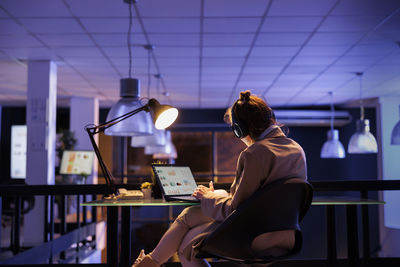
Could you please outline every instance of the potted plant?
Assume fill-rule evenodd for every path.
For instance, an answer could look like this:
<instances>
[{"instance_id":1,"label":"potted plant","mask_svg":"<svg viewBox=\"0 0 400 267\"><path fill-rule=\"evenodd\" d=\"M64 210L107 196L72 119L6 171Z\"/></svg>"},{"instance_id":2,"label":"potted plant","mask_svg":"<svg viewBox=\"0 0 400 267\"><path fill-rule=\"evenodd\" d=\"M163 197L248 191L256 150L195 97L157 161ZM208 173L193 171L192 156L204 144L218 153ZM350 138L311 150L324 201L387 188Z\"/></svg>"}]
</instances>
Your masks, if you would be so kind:
<instances>
[{"instance_id":1,"label":"potted plant","mask_svg":"<svg viewBox=\"0 0 400 267\"><path fill-rule=\"evenodd\" d=\"M145 182L141 184L141 191L143 192L145 200L146 199L150 199L152 194L152 183L148 182Z\"/></svg>"}]
</instances>

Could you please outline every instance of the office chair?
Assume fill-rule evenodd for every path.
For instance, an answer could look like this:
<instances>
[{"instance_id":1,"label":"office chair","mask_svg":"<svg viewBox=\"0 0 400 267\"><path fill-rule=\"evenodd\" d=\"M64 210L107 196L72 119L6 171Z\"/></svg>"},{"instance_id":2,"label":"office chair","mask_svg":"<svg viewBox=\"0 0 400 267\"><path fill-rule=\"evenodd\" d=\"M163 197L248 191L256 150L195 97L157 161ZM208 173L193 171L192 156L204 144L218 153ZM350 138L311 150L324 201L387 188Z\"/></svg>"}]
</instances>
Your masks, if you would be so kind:
<instances>
[{"instance_id":1,"label":"office chair","mask_svg":"<svg viewBox=\"0 0 400 267\"><path fill-rule=\"evenodd\" d=\"M300 179L292 178L293 179L279 180L268 184L242 203L238 208L207 237L196 246L195 254L197 258L219 258L243 264L250 264L267 263L292 257L300 251L302 246L302 233L299 224L308 210L311 204L313 193L312 186L307 182ZM295 230L295 243L293 248L288 250L284 255L275 256L271 256L271 250L263 250L257 252L252 249L252 243L257 237L265 233L283 230Z\"/></svg>"}]
</instances>

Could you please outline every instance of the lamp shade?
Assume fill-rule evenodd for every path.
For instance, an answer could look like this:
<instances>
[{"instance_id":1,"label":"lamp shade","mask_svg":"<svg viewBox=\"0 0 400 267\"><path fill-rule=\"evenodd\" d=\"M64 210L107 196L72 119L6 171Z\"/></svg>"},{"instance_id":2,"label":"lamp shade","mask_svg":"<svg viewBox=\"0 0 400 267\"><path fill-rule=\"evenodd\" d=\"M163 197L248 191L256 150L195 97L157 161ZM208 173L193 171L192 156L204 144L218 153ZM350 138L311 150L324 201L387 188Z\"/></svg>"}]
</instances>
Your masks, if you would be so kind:
<instances>
[{"instance_id":1,"label":"lamp shade","mask_svg":"<svg viewBox=\"0 0 400 267\"><path fill-rule=\"evenodd\" d=\"M178 111L176 108L169 105L161 105L157 100L153 98L154 99L150 99L148 104L150 109L150 112L153 118L156 130L157 129L164 129L170 126L176 119L178 115Z\"/></svg>"},{"instance_id":2,"label":"lamp shade","mask_svg":"<svg viewBox=\"0 0 400 267\"><path fill-rule=\"evenodd\" d=\"M164 146L146 146L145 149L144 153L147 155L153 155L154 158L164 159L167 158L172 158L176 159L177 157L177 153L175 145L173 144L170 131L165 131L166 143Z\"/></svg>"},{"instance_id":3,"label":"lamp shade","mask_svg":"<svg viewBox=\"0 0 400 267\"><path fill-rule=\"evenodd\" d=\"M121 99L114 105L113 105L108 114L106 120L109 121L113 119L123 115L142 106L139 100L140 92L140 81L136 79L127 78L120 80L120 93ZM145 135L151 135L153 131L152 120L149 112L141 111L135 115L120 122L112 127L105 129L105 134L115 136L126 136Z\"/></svg>"},{"instance_id":4,"label":"lamp shade","mask_svg":"<svg viewBox=\"0 0 400 267\"><path fill-rule=\"evenodd\" d=\"M153 128L153 133L152 135L140 136L132 136L131 141L131 146L134 147L156 146L164 146L166 143L165 130L160 130Z\"/></svg>"},{"instance_id":5,"label":"lamp shade","mask_svg":"<svg viewBox=\"0 0 400 267\"><path fill-rule=\"evenodd\" d=\"M337 130L329 130L327 133L327 140L323 145L320 155L321 158L345 158L345 150L342 144L339 140L339 131Z\"/></svg>"},{"instance_id":6,"label":"lamp shade","mask_svg":"<svg viewBox=\"0 0 400 267\"><path fill-rule=\"evenodd\" d=\"M357 121L357 129L356 133L353 134L350 140L348 147L348 153L356 154L373 153L377 153L378 151L377 143L374 137L370 132L369 121L368 119L361 119Z\"/></svg>"},{"instance_id":7,"label":"lamp shade","mask_svg":"<svg viewBox=\"0 0 400 267\"><path fill-rule=\"evenodd\" d=\"M391 138L391 144L394 145L400 145L400 119L394 127L392 131ZM400 112L400 105L399 107L399 114Z\"/></svg>"}]
</instances>

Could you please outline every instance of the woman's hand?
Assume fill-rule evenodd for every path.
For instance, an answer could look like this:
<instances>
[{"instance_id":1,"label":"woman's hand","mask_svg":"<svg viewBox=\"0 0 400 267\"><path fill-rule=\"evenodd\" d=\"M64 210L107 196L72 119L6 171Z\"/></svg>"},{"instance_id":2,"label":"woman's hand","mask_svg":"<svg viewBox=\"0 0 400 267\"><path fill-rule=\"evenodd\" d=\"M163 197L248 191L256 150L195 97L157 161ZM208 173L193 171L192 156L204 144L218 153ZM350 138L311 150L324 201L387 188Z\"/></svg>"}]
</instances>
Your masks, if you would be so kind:
<instances>
[{"instance_id":1,"label":"woman's hand","mask_svg":"<svg viewBox=\"0 0 400 267\"><path fill-rule=\"evenodd\" d=\"M194 197L200 200L202 199L205 193L210 192L208 191L214 192L214 188L213 183L211 180L209 183L209 187L206 187L202 185L198 186L195 190L193 194Z\"/></svg>"}]
</instances>

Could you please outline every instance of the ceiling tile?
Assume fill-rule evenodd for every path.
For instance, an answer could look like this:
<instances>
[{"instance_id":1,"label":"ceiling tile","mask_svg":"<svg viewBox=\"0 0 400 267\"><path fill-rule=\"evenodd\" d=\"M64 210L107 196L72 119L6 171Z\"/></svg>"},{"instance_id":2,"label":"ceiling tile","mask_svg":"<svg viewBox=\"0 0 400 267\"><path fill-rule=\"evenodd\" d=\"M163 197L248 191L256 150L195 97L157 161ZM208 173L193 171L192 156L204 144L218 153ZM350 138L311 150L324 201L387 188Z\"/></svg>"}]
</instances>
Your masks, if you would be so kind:
<instances>
[{"instance_id":1,"label":"ceiling tile","mask_svg":"<svg viewBox=\"0 0 400 267\"><path fill-rule=\"evenodd\" d=\"M262 57L256 56L252 54L249 58L247 62L247 66L283 66L287 64L291 58L291 56L281 56L273 57L275 56L266 57Z\"/></svg>"},{"instance_id":2,"label":"ceiling tile","mask_svg":"<svg viewBox=\"0 0 400 267\"><path fill-rule=\"evenodd\" d=\"M2 19L4 18L0 19L0 34L26 34L26 30L11 19Z\"/></svg>"},{"instance_id":3,"label":"ceiling tile","mask_svg":"<svg viewBox=\"0 0 400 267\"><path fill-rule=\"evenodd\" d=\"M200 37L199 34L150 34L149 37L151 44L155 46L156 50L158 46L198 46L200 41Z\"/></svg>"},{"instance_id":4,"label":"ceiling tile","mask_svg":"<svg viewBox=\"0 0 400 267\"><path fill-rule=\"evenodd\" d=\"M138 1L137 6L140 11L140 14L145 17L147 16L164 17L177 17L181 16L188 17L188 16L199 17L200 15L200 1L196 0L171 0L167 1L149 0L144 1Z\"/></svg>"},{"instance_id":5,"label":"ceiling tile","mask_svg":"<svg viewBox=\"0 0 400 267\"><path fill-rule=\"evenodd\" d=\"M341 32L362 31L366 31L370 30L384 19L382 16L329 16L323 23L318 30L320 32Z\"/></svg>"},{"instance_id":6,"label":"ceiling tile","mask_svg":"<svg viewBox=\"0 0 400 267\"><path fill-rule=\"evenodd\" d=\"M74 19L64 18L34 18L30 19L20 19L20 21L27 29L33 33L42 34L55 33L53 34L68 33L83 33L83 29L80 26Z\"/></svg>"},{"instance_id":7,"label":"ceiling tile","mask_svg":"<svg viewBox=\"0 0 400 267\"><path fill-rule=\"evenodd\" d=\"M37 37L49 46L53 47L66 46L93 46L94 44L92 40L85 34L38 34Z\"/></svg>"},{"instance_id":8,"label":"ceiling tile","mask_svg":"<svg viewBox=\"0 0 400 267\"><path fill-rule=\"evenodd\" d=\"M0 10L0 18L9 18L8 14L6 13L1 9Z\"/></svg>"},{"instance_id":9,"label":"ceiling tile","mask_svg":"<svg viewBox=\"0 0 400 267\"><path fill-rule=\"evenodd\" d=\"M213 75L230 74L238 74L240 70L240 67L233 66L231 67L210 67L206 69L203 70L203 74L206 75Z\"/></svg>"},{"instance_id":10,"label":"ceiling tile","mask_svg":"<svg viewBox=\"0 0 400 267\"><path fill-rule=\"evenodd\" d=\"M292 56L299 50L299 46L269 46L267 47L255 47L252 51L252 56L259 56L263 57L272 56L278 56L276 57L283 56Z\"/></svg>"},{"instance_id":11,"label":"ceiling tile","mask_svg":"<svg viewBox=\"0 0 400 267\"><path fill-rule=\"evenodd\" d=\"M278 45L289 46L295 46L302 45L306 40L309 35L308 33L260 33L258 36L255 46L269 45L273 45L274 46Z\"/></svg>"},{"instance_id":12,"label":"ceiling tile","mask_svg":"<svg viewBox=\"0 0 400 267\"><path fill-rule=\"evenodd\" d=\"M236 34L222 33L215 34L211 33L206 33L204 34L203 35L203 45L206 46L223 46L227 45L238 46L248 46L251 44L255 34L249 33Z\"/></svg>"},{"instance_id":13,"label":"ceiling tile","mask_svg":"<svg viewBox=\"0 0 400 267\"><path fill-rule=\"evenodd\" d=\"M6 54L9 55L14 58L26 60L29 59L43 59L54 60L58 59L54 52L46 48L38 48L32 47L30 48L5 48L3 49Z\"/></svg>"},{"instance_id":14,"label":"ceiling tile","mask_svg":"<svg viewBox=\"0 0 400 267\"><path fill-rule=\"evenodd\" d=\"M324 45L329 46L333 46L337 45L340 46L347 45L351 45L355 43L363 36L363 32L336 32L324 33L318 32L313 35L313 36L307 45L316 46Z\"/></svg>"},{"instance_id":15,"label":"ceiling tile","mask_svg":"<svg viewBox=\"0 0 400 267\"><path fill-rule=\"evenodd\" d=\"M320 57L314 56L298 56L291 62L291 66L325 66L330 64L334 62L335 61L337 57L331 56L318 56Z\"/></svg>"},{"instance_id":16,"label":"ceiling tile","mask_svg":"<svg viewBox=\"0 0 400 267\"><path fill-rule=\"evenodd\" d=\"M310 32L314 31L323 18L321 17L267 17L265 20L261 30L261 32Z\"/></svg>"},{"instance_id":17,"label":"ceiling tile","mask_svg":"<svg viewBox=\"0 0 400 267\"><path fill-rule=\"evenodd\" d=\"M334 0L326 0L322 1L318 0L300 0L302 1L294 0L281 0L277 1L273 1L270 11L268 14L270 16L325 16L328 12L334 5L338 1Z\"/></svg>"},{"instance_id":18,"label":"ceiling tile","mask_svg":"<svg viewBox=\"0 0 400 267\"><path fill-rule=\"evenodd\" d=\"M98 45L102 46L126 46L127 48L127 34L117 34L110 33L106 34L92 34L92 36L95 40ZM136 33L138 34L133 34L131 37L131 45L135 48L139 46L143 46L148 43L147 42L143 35L144 34L140 34Z\"/></svg>"},{"instance_id":19,"label":"ceiling tile","mask_svg":"<svg viewBox=\"0 0 400 267\"><path fill-rule=\"evenodd\" d=\"M383 56L389 52L392 51L397 50L399 49L397 44L393 43L389 42L391 43L384 43L377 45L358 45L354 47L349 51L347 55L350 56Z\"/></svg>"},{"instance_id":20,"label":"ceiling tile","mask_svg":"<svg viewBox=\"0 0 400 267\"><path fill-rule=\"evenodd\" d=\"M36 39L30 35L26 34L19 34L17 35L0 35L0 47L10 47L8 48L17 47L43 47L43 45Z\"/></svg>"},{"instance_id":21,"label":"ceiling tile","mask_svg":"<svg viewBox=\"0 0 400 267\"><path fill-rule=\"evenodd\" d=\"M203 50L203 56L208 57L244 57L247 53L249 49L248 47L230 47L226 46L228 47L204 47Z\"/></svg>"},{"instance_id":22,"label":"ceiling tile","mask_svg":"<svg viewBox=\"0 0 400 267\"><path fill-rule=\"evenodd\" d=\"M261 20L258 18L204 18L204 32L207 33L217 32L222 33L255 33L259 24Z\"/></svg>"},{"instance_id":23,"label":"ceiling tile","mask_svg":"<svg viewBox=\"0 0 400 267\"><path fill-rule=\"evenodd\" d=\"M154 52L155 55L158 56L180 57L195 57L199 56L199 54L200 50L198 48L194 47L158 47Z\"/></svg>"},{"instance_id":24,"label":"ceiling tile","mask_svg":"<svg viewBox=\"0 0 400 267\"><path fill-rule=\"evenodd\" d=\"M280 66L248 66L244 69L243 74L266 74L264 75L271 74L278 74L282 69L282 67Z\"/></svg>"},{"instance_id":25,"label":"ceiling tile","mask_svg":"<svg viewBox=\"0 0 400 267\"><path fill-rule=\"evenodd\" d=\"M66 17L70 15L67 9L61 0L37 0L33 1L29 0L2 0L1 3L2 6L15 17L55 17L59 16Z\"/></svg>"},{"instance_id":26,"label":"ceiling tile","mask_svg":"<svg viewBox=\"0 0 400 267\"><path fill-rule=\"evenodd\" d=\"M226 66L226 67L234 65L240 65L244 63L244 57L223 57L225 58L217 57L203 57L203 67L220 66Z\"/></svg>"},{"instance_id":27,"label":"ceiling tile","mask_svg":"<svg viewBox=\"0 0 400 267\"><path fill-rule=\"evenodd\" d=\"M204 16L208 17L209 16L220 16L224 17L233 16L262 16L270 0L252 0L250 4L245 1L239 0L220 0L216 1L212 0L205 0L204 7Z\"/></svg>"},{"instance_id":28,"label":"ceiling tile","mask_svg":"<svg viewBox=\"0 0 400 267\"><path fill-rule=\"evenodd\" d=\"M398 0L387 0L383 1L369 0L362 0L364 1L356 0L349 0L345 1L340 1L339 5L335 9L332 13L334 15L358 16L361 15L386 15L392 12L396 9L399 8L399 4Z\"/></svg>"},{"instance_id":29,"label":"ceiling tile","mask_svg":"<svg viewBox=\"0 0 400 267\"><path fill-rule=\"evenodd\" d=\"M94 33L101 34L99 33L127 34L129 26L129 17L123 18L112 18L82 18L80 19L83 24L88 31L93 34ZM131 31L133 33L142 33L139 23L134 18Z\"/></svg>"},{"instance_id":30,"label":"ceiling tile","mask_svg":"<svg viewBox=\"0 0 400 267\"><path fill-rule=\"evenodd\" d=\"M129 12L128 5L121 0L114 1L106 0L87 0L81 1L69 0L65 0L70 7L72 12L75 16L82 17L113 17L117 16L124 17L129 17Z\"/></svg>"},{"instance_id":31,"label":"ceiling tile","mask_svg":"<svg viewBox=\"0 0 400 267\"><path fill-rule=\"evenodd\" d=\"M126 57L126 60L128 60L128 55L129 55L127 47L120 46L122 47L102 47L102 48L109 57ZM141 48L136 48L138 49L133 48L132 51L132 58L134 59L138 57L147 57L147 53L145 49Z\"/></svg>"},{"instance_id":32,"label":"ceiling tile","mask_svg":"<svg viewBox=\"0 0 400 267\"><path fill-rule=\"evenodd\" d=\"M339 46L313 46L309 45L309 46L304 47L299 54L299 56L320 56L324 57L335 56L340 56L344 54L350 47L350 46L343 45Z\"/></svg>"},{"instance_id":33,"label":"ceiling tile","mask_svg":"<svg viewBox=\"0 0 400 267\"><path fill-rule=\"evenodd\" d=\"M66 57L70 56L74 56L76 57L80 56L95 57L99 58L103 56L102 55L98 49L98 48L94 47L71 47L55 48L54 50L56 54L61 55Z\"/></svg>"},{"instance_id":34,"label":"ceiling tile","mask_svg":"<svg viewBox=\"0 0 400 267\"><path fill-rule=\"evenodd\" d=\"M147 18L143 18L143 22L148 33L198 33L200 30L200 20L196 18Z\"/></svg>"},{"instance_id":35,"label":"ceiling tile","mask_svg":"<svg viewBox=\"0 0 400 267\"><path fill-rule=\"evenodd\" d=\"M197 57L158 57L157 60L159 64L162 67L175 66L198 66L199 64L199 58Z\"/></svg>"}]
</instances>

